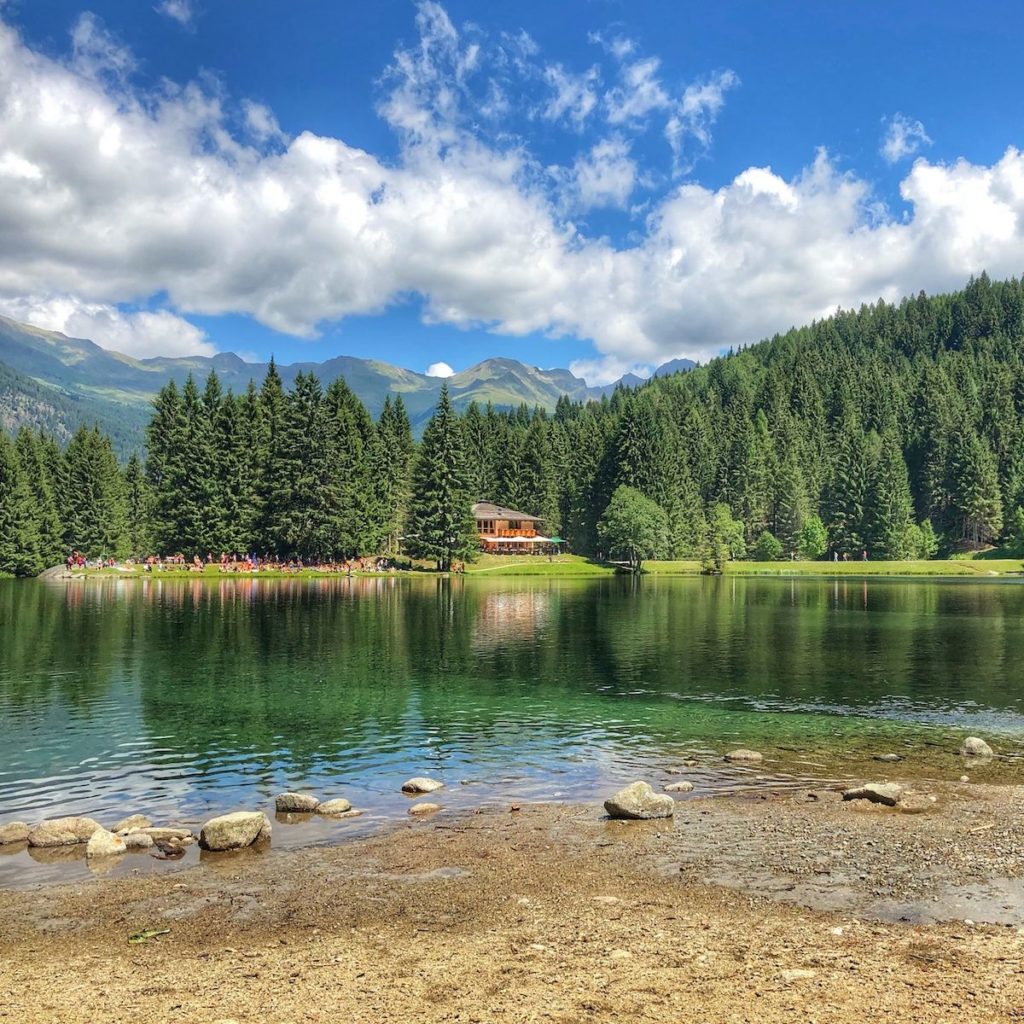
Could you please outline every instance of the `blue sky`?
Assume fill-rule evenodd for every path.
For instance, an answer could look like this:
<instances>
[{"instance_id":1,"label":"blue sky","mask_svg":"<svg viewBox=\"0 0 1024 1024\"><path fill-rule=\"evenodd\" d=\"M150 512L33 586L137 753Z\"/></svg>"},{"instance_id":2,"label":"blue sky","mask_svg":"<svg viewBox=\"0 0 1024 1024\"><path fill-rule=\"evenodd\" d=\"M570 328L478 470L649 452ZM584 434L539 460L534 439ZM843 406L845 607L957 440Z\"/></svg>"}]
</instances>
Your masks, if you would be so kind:
<instances>
[{"instance_id":1,"label":"blue sky","mask_svg":"<svg viewBox=\"0 0 1024 1024\"><path fill-rule=\"evenodd\" d=\"M140 355L229 350L289 361L348 354L378 358L420 370L442 361L459 370L490 355L509 355L544 366L569 365L596 381L684 354L701 359L844 305L957 286L982 268L999 277L1024 269L1024 165L1020 156L1022 65L1016 52L1024 14L1013 5L936 3L519 2L515 4L240 0L0 0L0 239L0 311Z\"/></svg>"}]
</instances>

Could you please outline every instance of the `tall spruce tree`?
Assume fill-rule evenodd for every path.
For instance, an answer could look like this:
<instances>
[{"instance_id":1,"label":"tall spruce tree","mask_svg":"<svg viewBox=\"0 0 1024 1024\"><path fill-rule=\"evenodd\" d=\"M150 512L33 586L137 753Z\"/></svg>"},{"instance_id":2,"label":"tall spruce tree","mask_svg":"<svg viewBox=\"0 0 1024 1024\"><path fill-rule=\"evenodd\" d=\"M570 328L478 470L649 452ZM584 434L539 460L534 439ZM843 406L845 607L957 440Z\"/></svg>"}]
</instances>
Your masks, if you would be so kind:
<instances>
[{"instance_id":1,"label":"tall spruce tree","mask_svg":"<svg viewBox=\"0 0 1024 1024\"><path fill-rule=\"evenodd\" d=\"M453 411L446 382L442 387L438 405L424 432L412 477L412 494L405 547L416 557L435 560L440 571L450 570L455 561L471 558L479 546L471 509L473 497L460 421Z\"/></svg>"},{"instance_id":2,"label":"tall spruce tree","mask_svg":"<svg viewBox=\"0 0 1024 1024\"><path fill-rule=\"evenodd\" d=\"M0 573L27 576L37 575L45 567L40 550L40 539L37 514L34 505L32 489L12 443L0 431Z\"/></svg>"}]
</instances>

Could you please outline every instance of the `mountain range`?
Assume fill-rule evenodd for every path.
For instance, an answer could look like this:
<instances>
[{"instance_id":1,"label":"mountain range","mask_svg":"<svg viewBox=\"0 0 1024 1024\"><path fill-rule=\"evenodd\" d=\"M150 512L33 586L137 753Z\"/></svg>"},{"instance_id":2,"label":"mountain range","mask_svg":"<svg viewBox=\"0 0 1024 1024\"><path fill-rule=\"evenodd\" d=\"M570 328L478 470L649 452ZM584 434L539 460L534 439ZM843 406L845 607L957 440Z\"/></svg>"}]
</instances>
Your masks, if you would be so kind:
<instances>
[{"instance_id":1,"label":"mountain range","mask_svg":"<svg viewBox=\"0 0 1024 1024\"><path fill-rule=\"evenodd\" d=\"M63 442L81 425L97 425L111 436L122 453L141 447L154 396L170 379L182 384L191 373L200 383L215 369L224 387L242 392L251 380L260 384L268 364L246 362L232 352L203 357L137 359L104 348L87 339L77 339L0 317L0 428L11 432L24 425L45 429ZM567 369L539 369L508 358L489 358L446 379L456 407L462 409L472 401L501 408L516 407L523 403L552 411L563 394L575 401L598 400L620 386L635 387L644 381L632 373L611 384L593 387ZM341 376L374 417L378 416L388 395L401 396L417 435L436 404L443 380L376 360L339 356L320 362L300 362L277 366L286 387L302 372L314 372L325 386ZM692 369L696 364L688 359L675 359L654 371L657 376Z\"/></svg>"}]
</instances>

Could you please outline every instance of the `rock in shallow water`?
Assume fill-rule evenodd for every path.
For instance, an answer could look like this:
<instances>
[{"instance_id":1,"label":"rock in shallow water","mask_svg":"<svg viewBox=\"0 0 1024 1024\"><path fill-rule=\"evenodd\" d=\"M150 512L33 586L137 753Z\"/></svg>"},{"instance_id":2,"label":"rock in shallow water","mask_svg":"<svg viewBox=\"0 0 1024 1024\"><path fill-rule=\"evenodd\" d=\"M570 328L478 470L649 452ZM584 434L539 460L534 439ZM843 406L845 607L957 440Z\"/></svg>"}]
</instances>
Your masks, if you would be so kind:
<instances>
[{"instance_id":1,"label":"rock in shallow water","mask_svg":"<svg viewBox=\"0 0 1024 1024\"><path fill-rule=\"evenodd\" d=\"M435 813L441 810L441 806L435 803L426 802L422 802L413 805L409 808L408 813L415 816L423 816Z\"/></svg>"},{"instance_id":2,"label":"rock in shallow water","mask_svg":"<svg viewBox=\"0 0 1024 1024\"><path fill-rule=\"evenodd\" d=\"M28 836L29 845L35 847L50 847L69 846L87 842L94 832L99 830L103 827L94 819L79 816L54 819L44 821L31 830Z\"/></svg>"},{"instance_id":3,"label":"rock in shallow water","mask_svg":"<svg viewBox=\"0 0 1024 1024\"><path fill-rule=\"evenodd\" d=\"M125 839L105 829L100 828L92 834L88 841L86 848L86 855L88 859L116 856L127 852L127 847Z\"/></svg>"},{"instance_id":4,"label":"rock in shallow water","mask_svg":"<svg viewBox=\"0 0 1024 1024\"><path fill-rule=\"evenodd\" d=\"M259 841L269 839L272 831L270 822L262 812L239 811L211 819L203 825L200 836L200 844L204 849L212 851L222 851L240 849L250 846Z\"/></svg>"},{"instance_id":5,"label":"rock in shallow water","mask_svg":"<svg viewBox=\"0 0 1024 1024\"><path fill-rule=\"evenodd\" d=\"M676 803L670 795L656 793L647 782L636 782L622 789L604 802L605 809L611 818L633 820L672 817Z\"/></svg>"},{"instance_id":6,"label":"rock in shallow water","mask_svg":"<svg viewBox=\"0 0 1024 1024\"><path fill-rule=\"evenodd\" d=\"M694 783L687 781L681 781L668 784L664 787L665 793L681 793L692 792L694 789Z\"/></svg>"},{"instance_id":7,"label":"rock in shallow water","mask_svg":"<svg viewBox=\"0 0 1024 1024\"><path fill-rule=\"evenodd\" d=\"M409 794L417 794L433 792L442 788L444 784L437 780L425 777L415 777L406 781L402 786L402 792Z\"/></svg>"},{"instance_id":8,"label":"rock in shallow water","mask_svg":"<svg viewBox=\"0 0 1024 1024\"><path fill-rule=\"evenodd\" d=\"M900 800L903 794L903 788L895 783L870 783L843 791L843 800L864 800L889 806L895 806Z\"/></svg>"},{"instance_id":9,"label":"rock in shallow water","mask_svg":"<svg viewBox=\"0 0 1024 1024\"><path fill-rule=\"evenodd\" d=\"M121 820L112 827L111 831L115 833L125 833L134 829L151 827L152 823L150 819L144 815L140 814L134 814Z\"/></svg>"},{"instance_id":10,"label":"rock in shallow water","mask_svg":"<svg viewBox=\"0 0 1024 1024\"><path fill-rule=\"evenodd\" d=\"M964 740L960 748L960 755L967 757L993 757L993 750L987 742L977 737L969 737Z\"/></svg>"},{"instance_id":11,"label":"rock in shallow water","mask_svg":"<svg viewBox=\"0 0 1024 1024\"><path fill-rule=\"evenodd\" d=\"M290 793L280 794L275 800L275 810L280 813L310 813L315 812L319 804L319 799L310 794Z\"/></svg>"},{"instance_id":12,"label":"rock in shallow water","mask_svg":"<svg viewBox=\"0 0 1024 1024\"><path fill-rule=\"evenodd\" d=\"M887 754L876 755L872 758L876 761L884 763L896 763L900 762L904 759L901 755L894 753L885 753Z\"/></svg>"},{"instance_id":13,"label":"rock in shallow water","mask_svg":"<svg viewBox=\"0 0 1024 1024\"><path fill-rule=\"evenodd\" d=\"M725 760L731 762L759 762L763 761L763 755L759 752L742 748L730 752L725 755Z\"/></svg>"},{"instance_id":14,"label":"rock in shallow water","mask_svg":"<svg viewBox=\"0 0 1024 1024\"><path fill-rule=\"evenodd\" d=\"M152 837L144 832L138 831L126 835L123 837L127 851L151 849L155 842Z\"/></svg>"},{"instance_id":15,"label":"rock in shallow water","mask_svg":"<svg viewBox=\"0 0 1024 1024\"><path fill-rule=\"evenodd\" d=\"M15 821L0 825L0 845L4 845L22 842L28 839L31 830L27 823Z\"/></svg>"},{"instance_id":16,"label":"rock in shallow water","mask_svg":"<svg viewBox=\"0 0 1024 1024\"><path fill-rule=\"evenodd\" d=\"M316 813L327 816L338 816L346 814L352 810L352 806L350 801L344 798L337 798L319 803L316 808Z\"/></svg>"}]
</instances>

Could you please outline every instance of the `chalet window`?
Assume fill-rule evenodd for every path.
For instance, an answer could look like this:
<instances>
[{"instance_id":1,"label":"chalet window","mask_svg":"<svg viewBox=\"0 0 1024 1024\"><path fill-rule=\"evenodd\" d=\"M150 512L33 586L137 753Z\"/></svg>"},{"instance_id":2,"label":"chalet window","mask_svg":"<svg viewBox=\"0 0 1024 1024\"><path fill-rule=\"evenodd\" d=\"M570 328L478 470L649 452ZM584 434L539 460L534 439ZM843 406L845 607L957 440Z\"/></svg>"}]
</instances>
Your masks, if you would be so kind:
<instances>
[{"instance_id":1,"label":"chalet window","mask_svg":"<svg viewBox=\"0 0 1024 1024\"><path fill-rule=\"evenodd\" d=\"M508 528L511 530L516 530L520 529L521 525L519 521L510 520L508 523Z\"/></svg>"}]
</instances>

